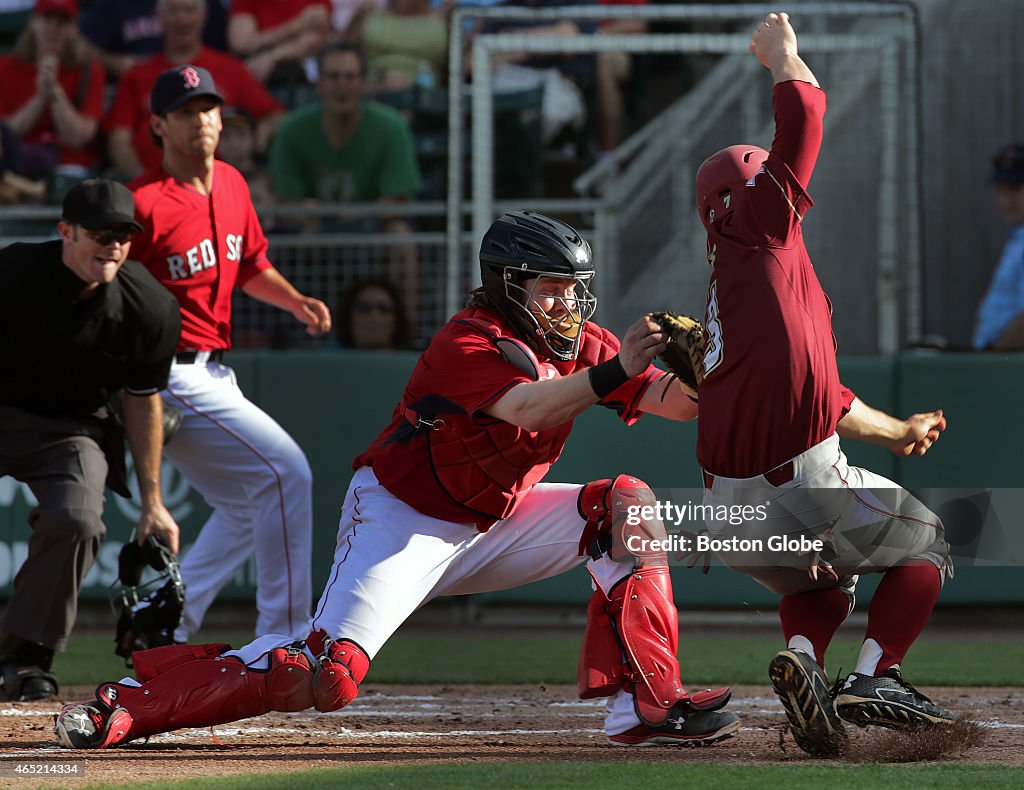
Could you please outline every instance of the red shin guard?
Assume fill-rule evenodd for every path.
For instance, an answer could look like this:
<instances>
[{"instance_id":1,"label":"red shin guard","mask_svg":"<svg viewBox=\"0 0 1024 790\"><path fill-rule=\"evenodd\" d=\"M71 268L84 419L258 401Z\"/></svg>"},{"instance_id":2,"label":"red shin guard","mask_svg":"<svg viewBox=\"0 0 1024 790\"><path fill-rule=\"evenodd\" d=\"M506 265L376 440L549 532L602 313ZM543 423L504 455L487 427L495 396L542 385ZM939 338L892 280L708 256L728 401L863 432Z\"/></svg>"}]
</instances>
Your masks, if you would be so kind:
<instances>
[{"instance_id":1,"label":"red shin guard","mask_svg":"<svg viewBox=\"0 0 1024 790\"><path fill-rule=\"evenodd\" d=\"M185 644L135 653L136 670L148 681L139 687L113 683L102 684L97 691L97 698L111 708L124 710L131 718L131 728L117 743L182 728L214 726L264 714L272 710L286 712L302 710L313 705L313 672L309 661L297 645L271 651L268 670L258 670L248 667L235 657L213 656L223 649L224 645L189 646Z\"/></svg>"},{"instance_id":2,"label":"red shin guard","mask_svg":"<svg viewBox=\"0 0 1024 790\"><path fill-rule=\"evenodd\" d=\"M668 567L648 567L635 570L613 589L610 600L599 590L592 595L588 609L588 620L578 672L578 685L581 698L609 696L623 687L635 695L638 716L648 724L657 725L664 721L671 706L686 696L676 656L678 645L678 614L671 595L671 584Z\"/></svg>"}]
</instances>

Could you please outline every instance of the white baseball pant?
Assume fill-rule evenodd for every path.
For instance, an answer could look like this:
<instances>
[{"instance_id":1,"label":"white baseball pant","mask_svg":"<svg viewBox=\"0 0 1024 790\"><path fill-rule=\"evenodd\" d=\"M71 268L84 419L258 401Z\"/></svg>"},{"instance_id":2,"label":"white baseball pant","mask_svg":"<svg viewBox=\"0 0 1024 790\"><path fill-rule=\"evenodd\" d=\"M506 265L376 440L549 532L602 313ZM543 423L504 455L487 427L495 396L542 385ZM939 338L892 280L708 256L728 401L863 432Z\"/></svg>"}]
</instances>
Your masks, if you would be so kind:
<instances>
[{"instance_id":1,"label":"white baseball pant","mask_svg":"<svg viewBox=\"0 0 1024 790\"><path fill-rule=\"evenodd\" d=\"M187 588L186 605L175 639L184 641L199 628L210 604L251 555L255 553L257 582L257 634L282 634L298 640L308 636L311 599L312 476L309 464L296 442L268 415L244 397L231 368L208 360L202 351L194 364L174 364L163 398L183 411L183 425L164 450L168 457L214 510L180 565Z\"/></svg>"}]
</instances>

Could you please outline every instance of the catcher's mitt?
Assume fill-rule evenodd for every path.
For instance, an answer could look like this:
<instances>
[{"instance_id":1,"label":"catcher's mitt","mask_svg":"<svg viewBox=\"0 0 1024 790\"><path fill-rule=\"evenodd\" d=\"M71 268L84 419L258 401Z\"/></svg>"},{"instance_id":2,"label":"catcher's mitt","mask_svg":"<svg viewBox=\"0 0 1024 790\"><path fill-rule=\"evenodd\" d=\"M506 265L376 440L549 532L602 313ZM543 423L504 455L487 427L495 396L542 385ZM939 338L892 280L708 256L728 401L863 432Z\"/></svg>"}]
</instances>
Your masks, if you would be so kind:
<instances>
[{"instance_id":1,"label":"catcher's mitt","mask_svg":"<svg viewBox=\"0 0 1024 790\"><path fill-rule=\"evenodd\" d=\"M652 313L651 317L668 336L667 347L659 356L670 370L677 378L695 392L704 376L704 356L705 350L702 324L694 318L669 311Z\"/></svg>"},{"instance_id":2,"label":"catcher's mitt","mask_svg":"<svg viewBox=\"0 0 1024 790\"><path fill-rule=\"evenodd\" d=\"M123 546L119 558L119 579L122 585L120 610L115 639L115 654L124 658L127 667L132 667L131 656L133 652L172 644L174 631L179 625L185 600L185 588L175 556L154 536L149 536L141 547L133 538ZM142 572L147 566L161 574L152 581L141 585ZM163 579L167 580L163 586L140 598L140 588L153 586Z\"/></svg>"}]
</instances>

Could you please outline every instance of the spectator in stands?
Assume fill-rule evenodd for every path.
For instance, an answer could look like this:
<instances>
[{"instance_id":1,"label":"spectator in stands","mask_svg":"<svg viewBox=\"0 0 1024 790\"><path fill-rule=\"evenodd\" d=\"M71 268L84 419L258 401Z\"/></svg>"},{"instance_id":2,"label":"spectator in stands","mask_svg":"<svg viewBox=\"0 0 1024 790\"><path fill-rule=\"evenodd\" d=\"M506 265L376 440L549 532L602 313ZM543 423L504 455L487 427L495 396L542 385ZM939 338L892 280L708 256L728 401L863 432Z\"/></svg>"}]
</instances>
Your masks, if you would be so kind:
<instances>
[{"instance_id":1,"label":"spectator in stands","mask_svg":"<svg viewBox=\"0 0 1024 790\"><path fill-rule=\"evenodd\" d=\"M430 0L388 0L384 8L377 8L373 0L360 8L348 30L348 35L361 42L367 55L368 90L398 90L409 87L419 80L426 79L430 85L446 85L446 71L448 40L447 25L447 9L433 9Z\"/></svg>"},{"instance_id":2,"label":"spectator in stands","mask_svg":"<svg viewBox=\"0 0 1024 790\"><path fill-rule=\"evenodd\" d=\"M0 123L0 204L11 205L28 202L41 202L46 196L46 185L44 181L27 179L15 172L15 166L18 160L18 140L6 124Z\"/></svg>"},{"instance_id":3,"label":"spectator in stands","mask_svg":"<svg viewBox=\"0 0 1024 790\"><path fill-rule=\"evenodd\" d=\"M223 127L215 156L239 170L247 182L254 205L265 206L273 203L273 193L271 187L269 173L265 165L259 158L256 147L256 123L251 114L243 108L234 106L222 106L221 117ZM260 218L265 232L270 229L271 223L264 217Z\"/></svg>"},{"instance_id":4,"label":"spectator in stands","mask_svg":"<svg viewBox=\"0 0 1024 790\"><path fill-rule=\"evenodd\" d=\"M245 108L257 122L257 151L264 151L283 116L283 108L253 76L242 61L229 54L219 52L203 45L202 32L206 14L205 0L157 0L156 11L165 32L163 51L126 71L119 82L116 95L105 121L110 157L115 168L124 178L132 178L161 163L161 153L150 132L149 123L150 116L149 95L157 76L168 68L189 63L202 67L211 72L227 104Z\"/></svg>"},{"instance_id":5,"label":"spectator in stands","mask_svg":"<svg viewBox=\"0 0 1024 790\"><path fill-rule=\"evenodd\" d=\"M525 52L504 52L493 55L493 87L496 92L514 92L532 89L543 83L544 91L542 110L544 143L551 144L569 130L582 128L586 119L586 105L583 92L594 82L594 56L587 54L532 55ZM546 35L569 36L596 32L597 20L575 20L566 18L557 20L544 19L530 20L489 19L479 27L483 33L523 33L533 36ZM503 4L512 7L539 8L580 4L586 0L508 0ZM467 54L472 46L472 35L467 40ZM471 70L471 57L466 56L466 68Z\"/></svg>"},{"instance_id":6,"label":"spectator in stands","mask_svg":"<svg viewBox=\"0 0 1024 790\"><path fill-rule=\"evenodd\" d=\"M335 37L339 40L358 40L358 35L354 35L356 31L354 24L360 15L364 15L371 10L382 8L387 4L387 0L333 0L332 25Z\"/></svg>"},{"instance_id":7,"label":"spectator in stands","mask_svg":"<svg viewBox=\"0 0 1024 790\"><path fill-rule=\"evenodd\" d=\"M979 308L973 342L976 350L1019 351L1024 350L1024 144L1011 144L999 150L994 157L992 177L997 205L1002 218L1010 228L1009 236L987 291Z\"/></svg>"},{"instance_id":8,"label":"spectator in stands","mask_svg":"<svg viewBox=\"0 0 1024 790\"><path fill-rule=\"evenodd\" d=\"M597 131L599 151L605 153L617 147L621 140L625 120L624 97L625 84L630 78L634 59L630 53L622 51L598 52L596 58L596 78L598 121ZM598 29L605 34L614 35L646 33L648 27L645 20L617 18L601 21ZM646 5L648 0L599 0L603 5Z\"/></svg>"},{"instance_id":9,"label":"spectator in stands","mask_svg":"<svg viewBox=\"0 0 1024 790\"><path fill-rule=\"evenodd\" d=\"M18 138L20 145L16 173L32 179L48 179L58 171L84 179L98 163L95 141L104 98L104 73L101 65L89 55L74 26L78 11L77 0L36 0L30 24L18 39L12 53L0 58L0 118Z\"/></svg>"},{"instance_id":10,"label":"spectator in stands","mask_svg":"<svg viewBox=\"0 0 1024 790\"><path fill-rule=\"evenodd\" d=\"M316 77L304 68L302 61L315 54L324 45L331 28L330 18L331 8L329 0L292 0L288 2L264 2L260 0L232 0L228 25L228 41L232 52L247 59L247 64L256 77L263 81L285 81L293 78L293 72L299 70L312 81Z\"/></svg>"},{"instance_id":11,"label":"spectator in stands","mask_svg":"<svg viewBox=\"0 0 1024 790\"><path fill-rule=\"evenodd\" d=\"M413 348L409 319L406 313L400 291L391 282L381 279L364 279L355 282L340 295L337 310L336 336L341 347L362 350L401 350Z\"/></svg>"},{"instance_id":12,"label":"spectator in stands","mask_svg":"<svg viewBox=\"0 0 1024 790\"><path fill-rule=\"evenodd\" d=\"M92 47L109 75L120 77L123 73L143 60L160 52L163 46L163 26L156 12L156 0L97 0L90 10L81 15L80 29L84 38ZM203 40L206 45L222 51L226 51L227 0L205 0L207 9L206 23L203 32Z\"/></svg>"},{"instance_id":13,"label":"spectator in stands","mask_svg":"<svg viewBox=\"0 0 1024 790\"><path fill-rule=\"evenodd\" d=\"M414 197L420 187L420 177L411 132L407 122L393 109L364 99L366 88L365 56L359 45L340 41L325 48L318 58L319 77L316 89L322 101L287 114L271 147L269 163L275 195L285 201L361 202L402 203ZM398 215L385 218L382 229L386 232L408 233L410 228L407 220Z\"/></svg>"},{"instance_id":14,"label":"spectator in stands","mask_svg":"<svg viewBox=\"0 0 1024 790\"><path fill-rule=\"evenodd\" d=\"M320 214L312 214L304 229L310 234L325 230L378 230L404 238L412 232L412 226L397 207L415 197L422 185L410 125L396 110L366 99L366 57L359 45L343 41L328 45L319 53L317 90L321 101L291 112L284 120L270 150L269 165L275 195L279 200L305 203L371 202L396 207L396 212L383 214L379 222L366 221L355 224L348 218L320 222ZM413 311L418 283L416 247L402 238L387 250L392 264L407 287L407 303Z\"/></svg>"}]
</instances>

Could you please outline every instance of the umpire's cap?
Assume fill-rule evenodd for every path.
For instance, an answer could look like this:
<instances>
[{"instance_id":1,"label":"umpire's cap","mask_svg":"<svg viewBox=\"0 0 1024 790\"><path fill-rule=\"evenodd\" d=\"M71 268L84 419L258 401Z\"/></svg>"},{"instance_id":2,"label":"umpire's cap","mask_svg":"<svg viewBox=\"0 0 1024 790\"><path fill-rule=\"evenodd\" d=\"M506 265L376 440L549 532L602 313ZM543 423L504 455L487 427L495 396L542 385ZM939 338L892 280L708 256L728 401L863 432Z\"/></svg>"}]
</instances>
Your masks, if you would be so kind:
<instances>
[{"instance_id":1,"label":"umpire's cap","mask_svg":"<svg viewBox=\"0 0 1024 790\"><path fill-rule=\"evenodd\" d=\"M121 226L129 226L137 233L144 229L135 219L135 206L132 194L124 185L115 181L97 178L83 181L72 188L66 195L63 202L62 217L65 222L91 230Z\"/></svg>"},{"instance_id":2,"label":"umpire's cap","mask_svg":"<svg viewBox=\"0 0 1024 790\"><path fill-rule=\"evenodd\" d=\"M152 87L150 99L151 111L157 115L164 115L182 106L189 101L198 97L210 97L223 105L224 99L218 90L212 76L209 71L201 67L186 64L168 69L160 73Z\"/></svg>"},{"instance_id":3,"label":"umpire's cap","mask_svg":"<svg viewBox=\"0 0 1024 790\"><path fill-rule=\"evenodd\" d=\"M993 158L992 182L1014 185L1024 185L1024 144L1009 144L1000 149Z\"/></svg>"}]
</instances>

